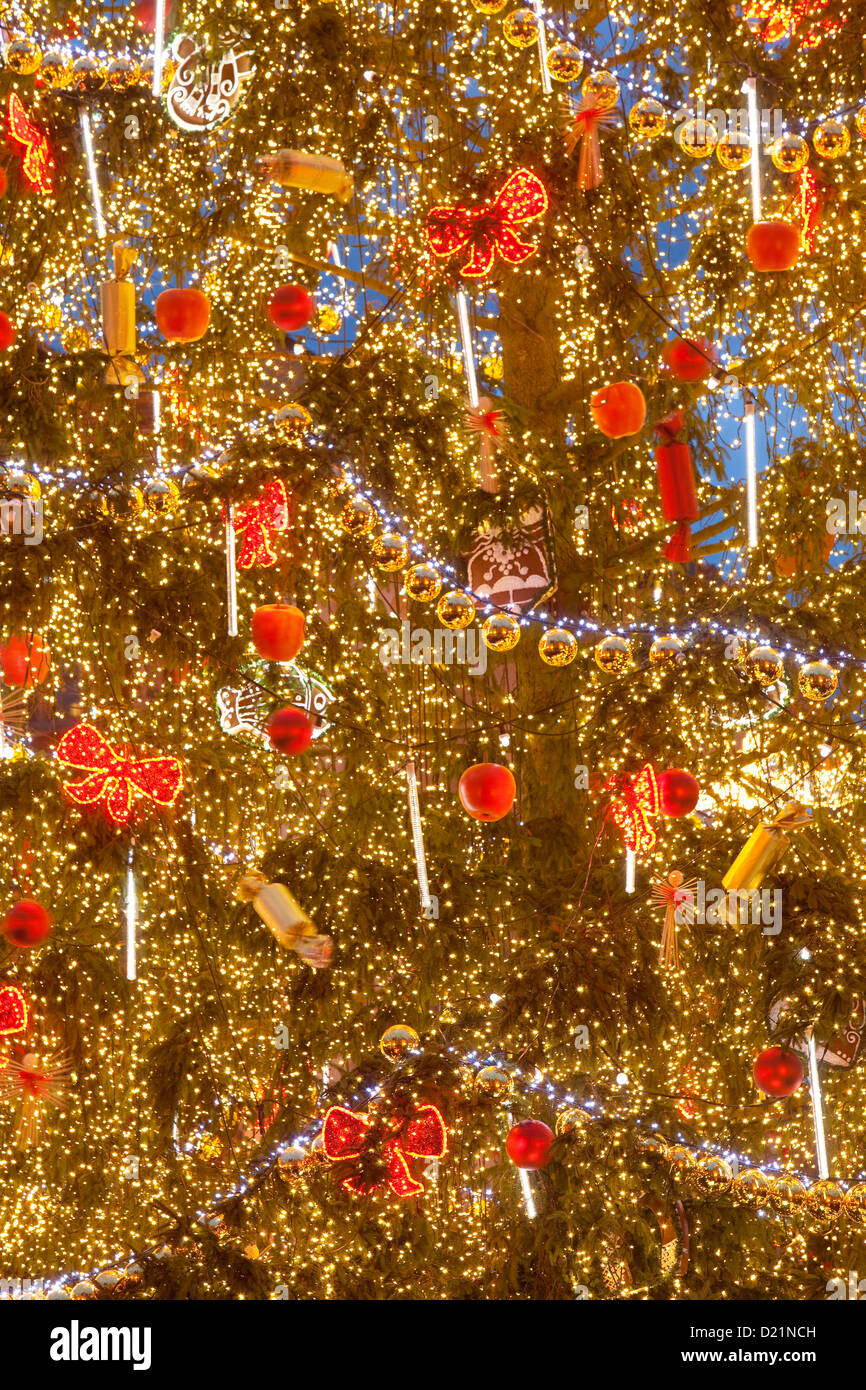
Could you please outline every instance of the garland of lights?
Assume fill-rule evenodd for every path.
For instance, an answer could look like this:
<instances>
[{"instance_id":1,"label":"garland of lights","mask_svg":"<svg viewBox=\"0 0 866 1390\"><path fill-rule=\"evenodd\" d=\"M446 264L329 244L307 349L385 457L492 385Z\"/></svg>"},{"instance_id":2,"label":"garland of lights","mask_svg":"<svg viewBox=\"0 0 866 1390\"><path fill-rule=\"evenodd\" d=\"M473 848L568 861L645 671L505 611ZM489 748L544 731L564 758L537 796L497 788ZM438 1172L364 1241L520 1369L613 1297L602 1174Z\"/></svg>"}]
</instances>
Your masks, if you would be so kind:
<instances>
[{"instance_id":1,"label":"garland of lights","mask_svg":"<svg viewBox=\"0 0 866 1390\"><path fill-rule=\"evenodd\" d=\"M635 1149L646 1158L668 1164L672 1177L693 1186L705 1200L730 1199L784 1214L806 1208L832 1221L843 1216L866 1222L866 1168L853 1180L814 1179L782 1169L778 1163L761 1167L733 1151L705 1142L697 1146L679 1135L673 1143L661 1136L658 1123L632 1117ZM241 1197L275 1171L288 1181L324 1163L333 1164L339 1178L340 1166L359 1155L370 1123L365 1117L323 1098L327 1107L291 1140L282 1141L278 1149L259 1160L230 1190L215 1196L209 1208L197 1213L196 1219L204 1228L217 1233L222 1227L221 1207ZM446 1046L444 1054L474 1074L475 1090L500 1104L507 1113L518 1081L529 1094L540 1094L556 1113L556 1138L578 1144L587 1126L611 1119L597 1101L578 1101L572 1094L558 1090L539 1070L529 1075L515 1064L504 1068L499 1061L461 1054ZM420 1197L425 1185L412 1177L406 1157L444 1157L448 1148L447 1129L437 1107L425 1104L416 1109L417 1131L409 1125L401 1140L385 1140L387 1175L381 1186L386 1198ZM156 1243L129 1261L118 1251L112 1261L87 1273L78 1271L58 1276L51 1283L48 1298L92 1299L100 1288L112 1288L119 1280L118 1267L130 1274L141 1274L140 1257L164 1258L172 1253L170 1245ZM374 1107L382 1085L376 1083L365 1092L368 1106ZM354 1180L341 1178L344 1185Z\"/></svg>"},{"instance_id":2,"label":"garland of lights","mask_svg":"<svg viewBox=\"0 0 866 1390\"><path fill-rule=\"evenodd\" d=\"M52 61L43 69L45 43L35 40L29 32L6 45L6 64L14 74L24 76L42 73L42 79L50 89L71 91L91 98L119 94L136 85L151 87L153 79L153 57L146 58L140 65L132 55L86 53L76 48L79 56L74 62L68 55L70 47L53 45L44 57ZM621 84L635 100L635 117L629 113L630 126L638 137L661 135L666 113L674 117L686 115L690 108L687 100L674 105L661 89L643 86L618 73L610 106L618 99ZM556 43L547 54L545 73L565 86L577 80L586 64L593 68L599 59L596 53L557 33L556 20L547 15ZM163 90L175 83L188 55L175 53L177 41L196 42L188 36L180 33L169 42L170 57L161 59L161 83ZM836 121L853 114L859 134L866 135L866 106L840 104L834 114ZM190 122L169 108L169 114L184 131L195 132L208 128L198 111ZM240 91L255 69L249 64L249 54L243 53L239 73L232 73ZM786 127L796 122L803 133L817 120L824 125L832 115L824 111L819 118L786 117ZM657 105L661 123L644 115L644 103ZM211 84L218 82L220 58L207 73ZM224 120L234 112L225 102L217 119ZM593 83L601 74L594 69L584 81L584 88ZM629 54L614 50L615 61L628 61ZM695 100L705 107L711 99L708 92ZM533 13L531 22L541 26L541 18ZM524 40L512 47L528 47ZM533 33L528 43L534 44L537 34ZM734 171L743 165L728 165Z\"/></svg>"}]
</instances>

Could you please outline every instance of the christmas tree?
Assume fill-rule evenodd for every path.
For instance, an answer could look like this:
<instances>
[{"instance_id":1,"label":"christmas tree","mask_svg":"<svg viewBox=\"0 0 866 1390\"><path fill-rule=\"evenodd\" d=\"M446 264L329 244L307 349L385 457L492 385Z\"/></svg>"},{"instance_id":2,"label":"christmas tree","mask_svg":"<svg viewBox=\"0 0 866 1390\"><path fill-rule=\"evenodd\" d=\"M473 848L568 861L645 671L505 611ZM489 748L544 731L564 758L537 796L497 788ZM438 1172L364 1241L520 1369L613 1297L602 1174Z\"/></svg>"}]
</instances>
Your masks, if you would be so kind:
<instances>
[{"instance_id":1,"label":"christmas tree","mask_svg":"<svg viewBox=\"0 0 866 1390\"><path fill-rule=\"evenodd\" d=\"M0 362L3 949L0 965L2 1293L86 1299L815 1299L864 1263L864 1020L862 726L866 649L862 635L863 247L866 163L862 12L840 0L764 3L514 8L501 0L233 4L33 0L0 16Z\"/></svg>"}]
</instances>

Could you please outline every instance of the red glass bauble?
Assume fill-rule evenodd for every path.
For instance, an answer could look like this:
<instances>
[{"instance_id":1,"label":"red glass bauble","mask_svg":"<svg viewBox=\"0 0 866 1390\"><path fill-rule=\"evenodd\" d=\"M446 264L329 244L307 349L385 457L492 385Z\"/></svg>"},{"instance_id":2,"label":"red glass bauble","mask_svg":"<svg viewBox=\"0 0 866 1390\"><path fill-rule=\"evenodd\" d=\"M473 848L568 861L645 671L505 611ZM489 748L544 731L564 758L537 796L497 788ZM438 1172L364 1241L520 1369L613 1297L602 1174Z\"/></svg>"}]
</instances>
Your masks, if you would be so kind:
<instances>
[{"instance_id":1,"label":"red glass bauble","mask_svg":"<svg viewBox=\"0 0 866 1390\"><path fill-rule=\"evenodd\" d=\"M749 231L747 239L747 253L755 269L764 272L779 272L789 270L796 264L802 249L802 239L799 229L793 224L779 220L767 220L754 223Z\"/></svg>"},{"instance_id":2,"label":"red glass bauble","mask_svg":"<svg viewBox=\"0 0 866 1390\"><path fill-rule=\"evenodd\" d=\"M662 353L663 361L671 375L684 382L704 381L713 371L715 363L715 352L709 340L702 338L691 340L677 338L666 344Z\"/></svg>"},{"instance_id":3,"label":"red glass bauble","mask_svg":"<svg viewBox=\"0 0 866 1390\"><path fill-rule=\"evenodd\" d=\"M10 943L19 947L31 947L40 943L51 931L51 916L38 902L30 900L21 900L12 907L0 926L3 934Z\"/></svg>"},{"instance_id":4,"label":"red glass bauble","mask_svg":"<svg viewBox=\"0 0 866 1390\"><path fill-rule=\"evenodd\" d=\"M305 616L301 610L290 604L263 605L254 611L251 621L251 634L253 643L259 655L266 660L281 662L291 662L300 650L304 640Z\"/></svg>"},{"instance_id":5,"label":"red glass bauble","mask_svg":"<svg viewBox=\"0 0 866 1390\"><path fill-rule=\"evenodd\" d=\"M8 178L4 169L0 166L0 199L4 196L8 187Z\"/></svg>"},{"instance_id":6,"label":"red glass bauble","mask_svg":"<svg viewBox=\"0 0 866 1390\"><path fill-rule=\"evenodd\" d=\"M794 1052L778 1047L771 1047L761 1052L754 1063L753 1074L756 1086L766 1094L774 1098L788 1097L796 1091L804 1080L804 1068L800 1059Z\"/></svg>"},{"instance_id":7,"label":"red glass bauble","mask_svg":"<svg viewBox=\"0 0 866 1390\"><path fill-rule=\"evenodd\" d=\"M550 1160L550 1151L555 1139L553 1131L544 1123L537 1120L529 1119L516 1124L509 1132L506 1139L506 1149L508 1156L517 1167L525 1169L538 1169L546 1166Z\"/></svg>"},{"instance_id":8,"label":"red glass bauble","mask_svg":"<svg viewBox=\"0 0 866 1390\"><path fill-rule=\"evenodd\" d=\"M0 351L5 351L13 345L16 339L16 331L9 317L4 313L0 311Z\"/></svg>"},{"instance_id":9,"label":"red glass bauble","mask_svg":"<svg viewBox=\"0 0 866 1390\"><path fill-rule=\"evenodd\" d=\"M479 763L468 768L461 776L458 789L461 802L468 814L477 820L496 821L504 817L511 810L516 794L516 783L510 770L506 767L492 763Z\"/></svg>"},{"instance_id":10,"label":"red glass bauble","mask_svg":"<svg viewBox=\"0 0 866 1390\"><path fill-rule=\"evenodd\" d=\"M300 329L310 322L315 312L315 300L304 287L296 284L285 284L275 289L268 307L268 313L273 323L283 331L290 332Z\"/></svg>"},{"instance_id":11,"label":"red glass bauble","mask_svg":"<svg viewBox=\"0 0 866 1390\"><path fill-rule=\"evenodd\" d=\"M314 724L311 718L302 710L296 707L286 707L275 711L270 717L266 727L266 732L273 747L281 753L293 755L305 751L310 745L313 736Z\"/></svg>"},{"instance_id":12,"label":"red glass bauble","mask_svg":"<svg viewBox=\"0 0 866 1390\"><path fill-rule=\"evenodd\" d=\"M597 428L609 438L621 438L638 432L644 425L646 418L646 401L640 388L629 382L615 382L594 393L590 401L590 410Z\"/></svg>"},{"instance_id":13,"label":"red glass bauble","mask_svg":"<svg viewBox=\"0 0 866 1390\"><path fill-rule=\"evenodd\" d=\"M8 642L0 647L0 665L3 671L3 680L6 685L31 688L45 680L49 670L48 652L44 649L40 635L36 633L14 634Z\"/></svg>"},{"instance_id":14,"label":"red glass bauble","mask_svg":"<svg viewBox=\"0 0 866 1390\"><path fill-rule=\"evenodd\" d=\"M209 324L210 304L207 296L199 290L192 288L179 288L164 290L158 297L155 304L155 315L158 328L165 339L182 343L195 341L204 336Z\"/></svg>"},{"instance_id":15,"label":"red glass bauble","mask_svg":"<svg viewBox=\"0 0 866 1390\"><path fill-rule=\"evenodd\" d=\"M680 816L689 814L696 806L700 793L699 783L690 773L679 769L669 769L660 774L658 782L661 805L663 813L669 816Z\"/></svg>"}]
</instances>

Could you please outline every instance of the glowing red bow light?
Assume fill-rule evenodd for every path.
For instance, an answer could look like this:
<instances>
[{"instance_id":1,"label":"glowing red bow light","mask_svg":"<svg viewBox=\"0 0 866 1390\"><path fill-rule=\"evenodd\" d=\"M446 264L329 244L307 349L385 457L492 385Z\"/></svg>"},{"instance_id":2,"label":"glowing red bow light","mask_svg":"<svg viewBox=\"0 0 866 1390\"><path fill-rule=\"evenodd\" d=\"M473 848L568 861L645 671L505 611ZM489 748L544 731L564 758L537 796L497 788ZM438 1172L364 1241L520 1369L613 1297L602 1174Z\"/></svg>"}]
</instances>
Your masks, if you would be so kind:
<instances>
[{"instance_id":1,"label":"glowing red bow light","mask_svg":"<svg viewBox=\"0 0 866 1390\"><path fill-rule=\"evenodd\" d=\"M540 178L530 170L520 168L511 175L493 202L472 208L456 205L431 209L426 216L425 233L431 250L435 256L445 259L469 248L469 257L459 273L475 278L489 274L497 253L510 265L520 265L535 253L537 246L520 240L516 231L523 224L542 216L548 209L548 194Z\"/></svg>"},{"instance_id":2,"label":"glowing red bow light","mask_svg":"<svg viewBox=\"0 0 866 1390\"><path fill-rule=\"evenodd\" d=\"M22 102L16 93L12 92L9 96L7 126L9 138L22 146L20 153L23 178L35 189L44 194L51 194L53 186L52 177L55 167L46 134L30 122Z\"/></svg>"},{"instance_id":3,"label":"glowing red bow light","mask_svg":"<svg viewBox=\"0 0 866 1390\"><path fill-rule=\"evenodd\" d=\"M182 769L179 760L169 757L138 759L112 749L98 731L90 725L80 724L67 731L61 738L57 748L58 760L90 775L80 782L64 785L64 791L77 805L88 806L100 805L115 824L126 825L130 819L133 796L140 795L148 797L160 806L170 806L175 802L183 787Z\"/></svg>"},{"instance_id":4,"label":"glowing red bow light","mask_svg":"<svg viewBox=\"0 0 866 1390\"><path fill-rule=\"evenodd\" d=\"M773 44L785 38L797 36L801 30L809 26L801 41L803 48L811 49L820 45L826 37L840 30L844 22L828 18L818 18L827 6L829 0L748 0L743 9L743 16L746 20L762 24L758 34L765 44Z\"/></svg>"},{"instance_id":5,"label":"glowing red bow light","mask_svg":"<svg viewBox=\"0 0 866 1390\"><path fill-rule=\"evenodd\" d=\"M270 544L268 532L283 532L288 529L290 514L289 500L282 479L275 479L267 484L257 500L242 505L237 511L234 522L236 531L243 532L243 545L237 560L238 568L249 569L256 565L268 568L276 563L277 556Z\"/></svg>"},{"instance_id":6,"label":"glowing red bow light","mask_svg":"<svg viewBox=\"0 0 866 1390\"><path fill-rule=\"evenodd\" d=\"M425 1190L423 1181L414 1179L408 1159L426 1157L440 1158L447 1152L447 1130L441 1114L434 1105L423 1105L416 1108L395 1134L385 1139L381 1147L381 1154L386 1170L383 1180L370 1182L354 1177L345 1178L342 1185L357 1195L365 1195L382 1187L386 1182L398 1197L417 1196ZM323 1132L324 1155L331 1161L343 1161L361 1158L363 1153L375 1151L371 1139L378 1126L366 1116L356 1114L342 1107L336 1106L329 1109L325 1117Z\"/></svg>"},{"instance_id":7,"label":"glowing red bow light","mask_svg":"<svg viewBox=\"0 0 866 1390\"><path fill-rule=\"evenodd\" d=\"M618 794L611 798L608 813L621 832L625 847L638 855L650 852L656 844L656 834L649 821L649 817L659 815L661 805L657 777L652 765L647 762L635 779L622 774L615 774L608 779L605 789Z\"/></svg>"}]
</instances>

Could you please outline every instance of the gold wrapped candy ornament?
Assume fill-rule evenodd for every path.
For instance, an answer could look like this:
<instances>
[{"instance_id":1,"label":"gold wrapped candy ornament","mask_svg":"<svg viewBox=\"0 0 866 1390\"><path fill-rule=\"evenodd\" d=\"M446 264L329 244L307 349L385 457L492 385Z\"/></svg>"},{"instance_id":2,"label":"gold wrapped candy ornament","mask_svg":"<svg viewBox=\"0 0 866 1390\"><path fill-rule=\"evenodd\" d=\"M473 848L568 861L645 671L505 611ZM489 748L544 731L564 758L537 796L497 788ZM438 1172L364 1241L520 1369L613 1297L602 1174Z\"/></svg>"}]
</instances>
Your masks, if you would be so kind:
<instances>
[{"instance_id":1,"label":"gold wrapped candy ornament","mask_svg":"<svg viewBox=\"0 0 866 1390\"><path fill-rule=\"evenodd\" d=\"M117 243L113 248L114 277L100 285L100 298L105 349L110 359L104 378L105 384L126 386L129 382L143 380L143 373L135 361L136 347L136 313L135 288L128 274L138 255L135 250Z\"/></svg>"},{"instance_id":2,"label":"gold wrapped candy ornament","mask_svg":"<svg viewBox=\"0 0 866 1390\"><path fill-rule=\"evenodd\" d=\"M314 923L300 906L284 884L270 882L259 872L253 871L245 874L238 883L236 895L239 900L252 903L253 907L280 944L295 951L313 969L327 968L330 964L333 950L333 938L318 934Z\"/></svg>"},{"instance_id":3,"label":"gold wrapped candy ornament","mask_svg":"<svg viewBox=\"0 0 866 1390\"><path fill-rule=\"evenodd\" d=\"M766 875L776 868L787 850L791 832L808 824L811 818L811 810L795 800L784 805L773 821L759 823L722 879L728 897L721 910L722 919L733 925L740 921L741 894L751 894L760 887Z\"/></svg>"}]
</instances>

